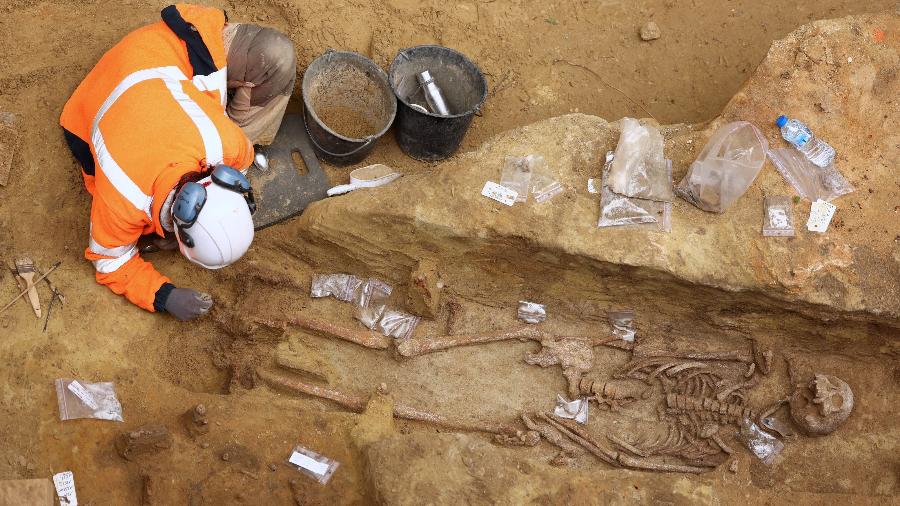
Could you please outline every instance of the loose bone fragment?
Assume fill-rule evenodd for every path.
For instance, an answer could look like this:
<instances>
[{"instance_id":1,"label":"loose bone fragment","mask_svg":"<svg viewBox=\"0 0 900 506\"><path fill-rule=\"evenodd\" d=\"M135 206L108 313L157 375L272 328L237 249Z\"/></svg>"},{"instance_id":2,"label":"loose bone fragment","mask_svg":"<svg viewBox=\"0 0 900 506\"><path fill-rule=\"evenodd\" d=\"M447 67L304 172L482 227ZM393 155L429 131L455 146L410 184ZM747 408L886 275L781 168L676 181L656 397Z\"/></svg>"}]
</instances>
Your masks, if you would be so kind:
<instances>
[{"instance_id":1,"label":"loose bone fragment","mask_svg":"<svg viewBox=\"0 0 900 506\"><path fill-rule=\"evenodd\" d=\"M620 465L616 460L618 453L614 450L602 447L585 434L576 432L574 428L565 426L555 419L543 413L537 413L540 418L555 428L561 433L584 448L589 452L601 460L616 467L620 467Z\"/></svg>"},{"instance_id":2,"label":"loose bone fragment","mask_svg":"<svg viewBox=\"0 0 900 506\"><path fill-rule=\"evenodd\" d=\"M566 420L553 416L548 416L540 412L539 416L575 442L580 444L593 454L602 460L615 466L620 466L634 469L667 472L704 473L710 469L686 465L661 463L638 457L633 457L602 446L591 438L582 428L570 423Z\"/></svg>"},{"instance_id":3,"label":"loose bone fragment","mask_svg":"<svg viewBox=\"0 0 900 506\"><path fill-rule=\"evenodd\" d=\"M398 352L405 357L412 357L422 355L455 347L492 342L516 339L526 339L542 341L583 341L593 346L604 344L613 345L613 339L599 339L577 336L557 336L533 327L523 327L518 329L471 335L447 336L438 336L426 338L411 338L402 340L397 343Z\"/></svg>"},{"instance_id":4,"label":"loose bone fragment","mask_svg":"<svg viewBox=\"0 0 900 506\"><path fill-rule=\"evenodd\" d=\"M643 450L640 449L628 442L623 439L611 434L607 434L607 438L610 442L624 450L628 451L634 454L645 458L649 456L649 454Z\"/></svg>"},{"instance_id":5,"label":"loose bone fragment","mask_svg":"<svg viewBox=\"0 0 900 506\"><path fill-rule=\"evenodd\" d=\"M428 338L410 338L399 341L396 346L399 354L405 357L412 357L460 346L515 339L540 339L544 332L532 327L524 327L513 331L505 331L481 334L452 336L444 336Z\"/></svg>"},{"instance_id":6,"label":"loose bone fragment","mask_svg":"<svg viewBox=\"0 0 900 506\"><path fill-rule=\"evenodd\" d=\"M329 337L334 337L360 345L368 348L377 349L388 349L391 345L390 339L369 330L362 330L350 329L338 326L324 320L312 319L299 317L295 317L285 321L256 320L256 323L262 324L274 328L284 328L288 325L296 326L309 331Z\"/></svg>"},{"instance_id":7,"label":"loose bone fragment","mask_svg":"<svg viewBox=\"0 0 900 506\"><path fill-rule=\"evenodd\" d=\"M521 418L526 427L530 430L540 433L544 440L560 448L567 457L576 457L584 454L584 450L571 442L552 427L546 424L539 423L530 418L527 414L522 414Z\"/></svg>"},{"instance_id":8,"label":"loose bone fragment","mask_svg":"<svg viewBox=\"0 0 900 506\"><path fill-rule=\"evenodd\" d=\"M678 373L687 369L694 368L703 369L708 367L707 364L700 362L686 362L668 369L666 370L666 374L669 378L678 374Z\"/></svg>"},{"instance_id":9,"label":"loose bone fragment","mask_svg":"<svg viewBox=\"0 0 900 506\"><path fill-rule=\"evenodd\" d=\"M312 385L297 379L291 378L279 373L258 368L257 373L263 381L273 388L281 388L294 392L330 400L355 412L363 412L368 401L362 397L332 389ZM471 432L483 432L508 436L520 437L521 431L510 425L487 422L469 422L449 419L443 416L430 413L408 406L400 404L396 404L393 409L394 416L403 419L426 422L450 429Z\"/></svg>"}]
</instances>

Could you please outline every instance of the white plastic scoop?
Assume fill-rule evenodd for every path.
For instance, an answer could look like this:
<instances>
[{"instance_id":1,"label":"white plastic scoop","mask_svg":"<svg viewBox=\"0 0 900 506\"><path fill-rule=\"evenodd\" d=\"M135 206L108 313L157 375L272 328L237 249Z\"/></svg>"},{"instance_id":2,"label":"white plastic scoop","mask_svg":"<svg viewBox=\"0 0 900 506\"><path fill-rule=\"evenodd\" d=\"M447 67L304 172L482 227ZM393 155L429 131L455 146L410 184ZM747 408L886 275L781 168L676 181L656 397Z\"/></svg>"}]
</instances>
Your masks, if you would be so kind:
<instances>
[{"instance_id":1,"label":"white plastic scoop","mask_svg":"<svg viewBox=\"0 0 900 506\"><path fill-rule=\"evenodd\" d=\"M327 191L328 196L340 195L361 188L371 188L380 186L393 181L402 175L390 167L382 164L375 164L353 170L350 174L350 183L348 184L335 186Z\"/></svg>"}]
</instances>

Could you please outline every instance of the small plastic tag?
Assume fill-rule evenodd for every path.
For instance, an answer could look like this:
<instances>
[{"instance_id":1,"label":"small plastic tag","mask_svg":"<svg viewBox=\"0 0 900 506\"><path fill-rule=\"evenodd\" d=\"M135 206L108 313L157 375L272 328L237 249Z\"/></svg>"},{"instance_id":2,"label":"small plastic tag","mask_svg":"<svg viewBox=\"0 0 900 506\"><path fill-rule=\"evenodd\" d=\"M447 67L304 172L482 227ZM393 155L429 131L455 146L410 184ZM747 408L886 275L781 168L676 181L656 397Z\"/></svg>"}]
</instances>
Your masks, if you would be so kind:
<instances>
[{"instance_id":1,"label":"small plastic tag","mask_svg":"<svg viewBox=\"0 0 900 506\"><path fill-rule=\"evenodd\" d=\"M61 506L77 506L78 503L76 493L74 482L74 477L72 471L66 471L54 475L53 480L57 495L58 495Z\"/></svg>"},{"instance_id":2,"label":"small plastic tag","mask_svg":"<svg viewBox=\"0 0 900 506\"><path fill-rule=\"evenodd\" d=\"M481 193L484 196L511 207L515 203L518 196L517 192L491 181L487 181L484 186Z\"/></svg>"},{"instance_id":3,"label":"small plastic tag","mask_svg":"<svg viewBox=\"0 0 900 506\"><path fill-rule=\"evenodd\" d=\"M95 410L99 409L99 406L91 393L82 385L74 379L67 387L78 399L91 409Z\"/></svg>"},{"instance_id":4,"label":"small plastic tag","mask_svg":"<svg viewBox=\"0 0 900 506\"><path fill-rule=\"evenodd\" d=\"M600 192L598 188L597 180L593 178L589 178L587 184L587 188L588 192L592 194L596 194Z\"/></svg>"},{"instance_id":5,"label":"small plastic tag","mask_svg":"<svg viewBox=\"0 0 900 506\"><path fill-rule=\"evenodd\" d=\"M828 202L819 199L812 204L809 218L807 224L807 228L809 231L822 233L827 231L836 210L836 206Z\"/></svg>"},{"instance_id":6,"label":"small plastic tag","mask_svg":"<svg viewBox=\"0 0 900 506\"><path fill-rule=\"evenodd\" d=\"M312 458L298 452L294 452L290 457L289 462L299 467L301 467L317 475L323 475L329 470L329 463L320 462Z\"/></svg>"},{"instance_id":7,"label":"small plastic tag","mask_svg":"<svg viewBox=\"0 0 900 506\"><path fill-rule=\"evenodd\" d=\"M795 235L794 230L792 207L791 198L787 196L770 196L765 198L764 207L764 216L762 232L764 237L790 237Z\"/></svg>"},{"instance_id":8,"label":"small plastic tag","mask_svg":"<svg viewBox=\"0 0 900 506\"><path fill-rule=\"evenodd\" d=\"M293 450L288 460L293 465L301 472L314 479L322 484L326 484L330 479L340 464L338 462L321 455L313 451L298 445Z\"/></svg>"}]
</instances>

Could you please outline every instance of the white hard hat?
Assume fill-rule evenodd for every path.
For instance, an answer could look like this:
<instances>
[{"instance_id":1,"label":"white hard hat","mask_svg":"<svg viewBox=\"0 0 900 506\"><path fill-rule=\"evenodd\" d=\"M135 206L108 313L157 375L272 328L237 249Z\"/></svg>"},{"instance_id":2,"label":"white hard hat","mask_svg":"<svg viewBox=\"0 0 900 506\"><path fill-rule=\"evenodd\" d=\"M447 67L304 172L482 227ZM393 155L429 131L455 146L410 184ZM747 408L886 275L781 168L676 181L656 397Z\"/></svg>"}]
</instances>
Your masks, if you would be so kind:
<instances>
[{"instance_id":1,"label":"white hard hat","mask_svg":"<svg viewBox=\"0 0 900 506\"><path fill-rule=\"evenodd\" d=\"M246 253L254 237L254 228L251 213L252 199L249 203L245 195L233 189L222 186L213 181L213 175L189 184L178 193L189 193L187 205L196 211L190 223L178 222L178 213L174 211L176 224L176 235L181 253L190 261L208 269L218 269L234 263ZM175 205L185 207L185 200L176 197ZM205 198L194 196L205 193ZM190 185L198 185L206 191L201 192L199 187Z\"/></svg>"}]
</instances>

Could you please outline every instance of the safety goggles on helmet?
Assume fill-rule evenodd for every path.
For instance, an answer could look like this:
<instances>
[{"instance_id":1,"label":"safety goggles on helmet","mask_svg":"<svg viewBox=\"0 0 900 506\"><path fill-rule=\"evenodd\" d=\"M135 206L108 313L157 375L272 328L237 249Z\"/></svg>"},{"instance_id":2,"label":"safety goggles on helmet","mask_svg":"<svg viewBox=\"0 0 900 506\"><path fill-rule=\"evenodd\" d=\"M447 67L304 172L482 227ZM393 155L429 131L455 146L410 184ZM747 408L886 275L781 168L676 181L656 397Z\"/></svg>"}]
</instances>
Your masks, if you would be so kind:
<instances>
[{"instance_id":1,"label":"safety goggles on helmet","mask_svg":"<svg viewBox=\"0 0 900 506\"><path fill-rule=\"evenodd\" d=\"M195 224L207 200L207 191L206 187L209 183L188 182L178 191L173 202L172 211L173 221L178 228L180 241L189 248L194 248L194 241L186 230ZM239 194L243 196L252 215L257 210L253 191L248 179L240 171L225 165L218 165L213 171L210 177L211 183Z\"/></svg>"}]
</instances>

